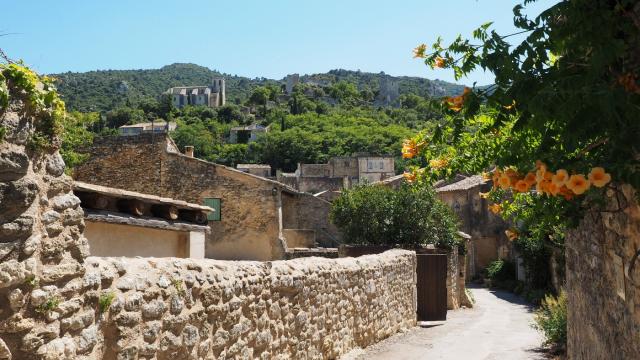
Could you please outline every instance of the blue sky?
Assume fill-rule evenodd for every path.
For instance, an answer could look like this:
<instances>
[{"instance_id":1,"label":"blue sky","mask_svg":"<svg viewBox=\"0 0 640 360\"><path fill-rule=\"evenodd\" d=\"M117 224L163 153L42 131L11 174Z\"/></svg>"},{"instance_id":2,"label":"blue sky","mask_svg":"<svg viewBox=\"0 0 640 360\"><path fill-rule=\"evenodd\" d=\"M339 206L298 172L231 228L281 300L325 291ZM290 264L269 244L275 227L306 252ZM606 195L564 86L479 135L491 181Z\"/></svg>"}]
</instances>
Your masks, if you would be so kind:
<instances>
[{"instance_id":1,"label":"blue sky","mask_svg":"<svg viewBox=\"0 0 640 360\"><path fill-rule=\"evenodd\" d=\"M469 35L474 28L487 21L494 21L494 27L504 34L512 30L512 9L517 0L451 0L447 1L419 0L321 0L269 0L199 1L153 0L0 0L3 15L0 24L0 33L18 33L0 37L0 47L13 59L22 59L41 73L91 70L156 68L176 62L191 62L227 73L251 77L281 78L290 73L315 73L337 68L375 72L383 71L393 75L408 75L453 81L450 71L428 69L420 60L412 59L411 49L421 42L431 44L440 34L447 42L459 34ZM458 82L486 84L492 81L491 74L479 72ZM541 0L526 12L535 15L556 1Z\"/></svg>"}]
</instances>

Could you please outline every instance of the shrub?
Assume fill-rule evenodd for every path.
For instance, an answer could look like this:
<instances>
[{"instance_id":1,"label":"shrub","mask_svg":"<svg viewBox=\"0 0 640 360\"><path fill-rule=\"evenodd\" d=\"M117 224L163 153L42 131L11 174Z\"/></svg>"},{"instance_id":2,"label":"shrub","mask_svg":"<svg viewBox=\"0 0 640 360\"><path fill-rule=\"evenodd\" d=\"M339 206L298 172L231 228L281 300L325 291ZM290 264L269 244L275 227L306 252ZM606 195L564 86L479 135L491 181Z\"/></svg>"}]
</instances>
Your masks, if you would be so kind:
<instances>
[{"instance_id":1,"label":"shrub","mask_svg":"<svg viewBox=\"0 0 640 360\"><path fill-rule=\"evenodd\" d=\"M507 280L511 280L515 278L515 267L511 262L500 259L494 261L490 263L486 270L488 278L492 280L502 281Z\"/></svg>"},{"instance_id":2,"label":"shrub","mask_svg":"<svg viewBox=\"0 0 640 360\"><path fill-rule=\"evenodd\" d=\"M562 347L566 346L567 334L567 299L565 291L560 291L560 294L556 297L552 295L545 296L541 303L541 307L537 310L534 318L535 322L534 328L543 332L546 339L544 344L552 345L558 347Z\"/></svg>"},{"instance_id":3,"label":"shrub","mask_svg":"<svg viewBox=\"0 0 640 360\"><path fill-rule=\"evenodd\" d=\"M489 280L492 287L496 287L505 289L510 290L514 290L517 286L517 282L515 278L515 266L512 262L500 259L494 261L487 266L486 270L486 275Z\"/></svg>"},{"instance_id":4,"label":"shrub","mask_svg":"<svg viewBox=\"0 0 640 360\"><path fill-rule=\"evenodd\" d=\"M459 237L457 233L457 223L454 215L446 204L437 199L434 190L426 185L414 185L404 184L398 190L382 186L359 186L346 191L333 203L330 216L332 221L345 234L345 242L349 244L362 244L413 247L433 244L443 248L450 248L459 243Z\"/></svg>"},{"instance_id":5,"label":"shrub","mask_svg":"<svg viewBox=\"0 0 640 360\"><path fill-rule=\"evenodd\" d=\"M100 295L99 300L99 304L100 312L103 313L107 311L115 298L115 294L112 292L107 292L109 293L104 293Z\"/></svg>"}]
</instances>

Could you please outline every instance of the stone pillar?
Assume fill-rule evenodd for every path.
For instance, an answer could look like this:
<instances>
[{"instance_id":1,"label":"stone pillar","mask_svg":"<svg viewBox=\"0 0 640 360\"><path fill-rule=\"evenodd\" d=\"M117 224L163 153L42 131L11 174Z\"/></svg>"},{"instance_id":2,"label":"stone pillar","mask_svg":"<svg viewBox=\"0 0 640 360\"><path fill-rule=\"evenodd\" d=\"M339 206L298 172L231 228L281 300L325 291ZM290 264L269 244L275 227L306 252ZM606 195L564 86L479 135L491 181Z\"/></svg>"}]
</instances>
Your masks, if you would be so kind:
<instances>
[{"instance_id":1,"label":"stone pillar","mask_svg":"<svg viewBox=\"0 0 640 360\"><path fill-rule=\"evenodd\" d=\"M72 306L72 298L79 297L84 271L83 263L88 253L88 244L82 233L84 229L83 213L78 198L73 195L71 188L72 180L64 174L65 165L56 148L59 140L50 138L52 146L46 150L30 146L35 129L51 125L30 113L31 109L21 100L24 95L10 87L10 103L6 109L0 109L0 125L6 132L0 145L0 359L32 359L35 353L41 359L59 359L75 357L77 347L71 335L70 321L82 306ZM93 323L92 314L87 314L87 322Z\"/></svg>"},{"instance_id":2,"label":"stone pillar","mask_svg":"<svg viewBox=\"0 0 640 360\"><path fill-rule=\"evenodd\" d=\"M188 239L188 249L187 253L189 258L198 259L205 259L205 236L204 232L190 231Z\"/></svg>"}]
</instances>

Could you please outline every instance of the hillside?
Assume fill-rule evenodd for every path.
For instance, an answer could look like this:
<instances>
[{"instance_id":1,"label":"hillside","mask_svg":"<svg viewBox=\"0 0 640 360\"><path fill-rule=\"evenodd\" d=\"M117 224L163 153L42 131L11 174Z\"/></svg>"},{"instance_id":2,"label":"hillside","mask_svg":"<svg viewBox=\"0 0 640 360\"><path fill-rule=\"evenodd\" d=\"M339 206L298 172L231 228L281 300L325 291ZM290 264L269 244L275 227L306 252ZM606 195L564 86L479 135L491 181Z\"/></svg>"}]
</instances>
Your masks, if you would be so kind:
<instances>
[{"instance_id":1,"label":"hillside","mask_svg":"<svg viewBox=\"0 0 640 360\"><path fill-rule=\"evenodd\" d=\"M254 87L271 83L283 83L283 80L273 80L262 78L253 79L221 73L199 65L177 63L157 69L133 70L104 70L79 73L70 72L51 75L58 79L57 86L70 110L87 111L106 111L128 103L135 103L144 97L156 97L171 86L208 85L213 77L224 77L226 81L227 102L241 102L247 99ZM461 93L463 86L436 80L404 76L390 78L398 82L400 94L412 93L424 96L442 96ZM303 82L311 81L329 84L337 81L344 80L357 84L360 89L367 87L375 92L379 86L379 79L384 73L378 74L345 70L332 70L327 73L300 76Z\"/></svg>"}]
</instances>

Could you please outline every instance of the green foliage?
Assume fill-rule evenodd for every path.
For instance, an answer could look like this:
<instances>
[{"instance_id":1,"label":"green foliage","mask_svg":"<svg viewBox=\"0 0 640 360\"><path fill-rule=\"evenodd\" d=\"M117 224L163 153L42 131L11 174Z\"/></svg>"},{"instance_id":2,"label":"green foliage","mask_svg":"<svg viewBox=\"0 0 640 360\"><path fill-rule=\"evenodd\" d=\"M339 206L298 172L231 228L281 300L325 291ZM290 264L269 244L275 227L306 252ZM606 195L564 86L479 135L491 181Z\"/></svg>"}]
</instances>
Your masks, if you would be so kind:
<instances>
[{"instance_id":1,"label":"green foliage","mask_svg":"<svg viewBox=\"0 0 640 360\"><path fill-rule=\"evenodd\" d=\"M640 163L636 141L640 134L640 125L637 109L640 105L640 87L638 83L638 60L637 45L640 38L640 28L632 22L634 1L579 0L558 2L532 20L522 14L523 4L514 7L514 23L521 31L522 41L514 45L508 42L514 34L503 36L489 30L491 24L485 24L474 32L475 43L460 37L446 47L442 46L440 38L433 46L434 52L425 59L432 67L438 57L445 58L458 78L479 67L496 74L496 83L489 89L474 91L465 98L463 110L459 112L452 111L447 127L451 131L447 141L456 143L458 136L480 111L489 111L492 119L491 127L497 132L510 131L513 138L507 138L497 155L489 159L500 166L511 165L522 171L528 171L535 160L540 159L554 169L562 168L580 173L594 166L602 166L612 173L614 180L624 181L640 189Z\"/></svg>"},{"instance_id":2,"label":"green foliage","mask_svg":"<svg viewBox=\"0 0 640 360\"><path fill-rule=\"evenodd\" d=\"M502 282L511 281L515 280L516 273L515 272L515 267L513 263L505 260L500 259L492 262L487 266L486 271L488 279L492 280L492 284L498 284Z\"/></svg>"},{"instance_id":3,"label":"green foliage","mask_svg":"<svg viewBox=\"0 0 640 360\"><path fill-rule=\"evenodd\" d=\"M61 301L59 297L55 296L50 296L52 297L48 297L44 303L35 308L36 312L44 314L48 312L56 309L59 305Z\"/></svg>"},{"instance_id":4,"label":"green foliage","mask_svg":"<svg viewBox=\"0 0 640 360\"><path fill-rule=\"evenodd\" d=\"M561 291L557 297L550 295L545 296L540 308L536 311L535 318L535 328L543 332L546 339L546 344L562 348L566 348L567 336L567 297L565 292Z\"/></svg>"},{"instance_id":5,"label":"green foliage","mask_svg":"<svg viewBox=\"0 0 640 360\"><path fill-rule=\"evenodd\" d=\"M172 285L176 291L177 294L181 297L182 297L186 296L186 292L183 281L179 279L172 279L171 282Z\"/></svg>"},{"instance_id":6,"label":"green foliage","mask_svg":"<svg viewBox=\"0 0 640 360\"><path fill-rule=\"evenodd\" d=\"M127 107L120 107L106 113L106 126L113 128L117 128L124 125L128 125L143 122L147 120L145 114L145 113L142 109Z\"/></svg>"},{"instance_id":7,"label":"green foliage","mask_svg":"<svg viewBox=\"0 0 640 360\"><path fill-rule=\"evenodd\" d=\"M1 143L4 139L6 132L6 128L4 126L0 126L0 141Z\"/></svg>"},{"instance_id":8,"label":"green foliage","mask_svg":"<svg viewBox=\"0 0 640 360\"><path fill-rule=\"evenodd\" d=\"M109 308L113 302L115 298L115 293L111 292L107 292L100 295L98 303L99 305L99 309L101 313L105 313Z\"/></svg>"},{"instance_id":9,"label":"green foliage","mask_svg":"<svg viewBox=\"0 0 640 360\"><path fill-rule=\"evenodd\" d=\"M551 276L549 264L554 248L562 250L564 245L565 232L571 227L575 226L575 219L582 217L583 211L577 202L569 202L557 197L542 197L531 193L511 194L510 200L502 201L502 217L513 224L518 236L514 241L514 246L522 257L528 278L528 286L537 289L545 289L550 290ZM505 196L499 194L492 194L498 199Z\"/></svg>"},{"instance_id":10,"label":"green foliage","mask_svg":"<svg viewBox=\"0 0 640 360\"><path fill-rule=\"evenodd\" d=\"M65 130L62 135L62 143L60 151L66 165L66 172L70 173L75 166L82 164L86 160L88 155L79 152L80 149L90 146L93 142L94 134L90 129L94 128L98 124L100 120L99 114L95 113L86 113L72 112L66 115L63 125Z\"/></svg>"},{"instance_id":11,"label":"green foliage","mask_svg":"<svg viewBox=\"0 0 640 360\"><path fill-rule=\"evenodd\" d=\"M19 96L24 96L27 104L27 110L39 120L35 124L35 133L29 142L31 150L40 150L54 146L63 129L62 125L65 115L65 103L59 98L51 78L39 76L34 72L20 63L11 63L9 64L0 64L0 113L4 112L9 100L9 95L13 93Z\"/></svg>"},{"instance_id":12,"label":"green foliage","mask_svg":"<svg viewBox=\"0 0 640 360\"><path fill-rule=\"evenodd\" d=\"M190 145L194 146L194 152L196 157L202 158L212 153L215 149L214 138L213 134L209 130L202 122L196 122L188 124L180 120L177 123L177 129L172 133L172 137L178 146L183 149L186 146Z\"/></svg>"},{"instance_id":13,"label":"green foliage","mask_svg":"<svg viewBox=\"0 0 640 360\"><path fill-rule=\"evenodd\" d=\"M398 189L393 189L383 186L360 186L344 191L340 197L333 202L330 214L331 220L344 234L346 242L352 244L393 245L400 245L406 247L413 247L434 244L442 248L450 248L459 244L460 239L457 233L457 225L455 217L447 205L438 200L433 189L425 185L409 185L405 184Z\"/></svg>"},{"instance_id":14,"label":"green foliage","mask_svg":"<svg viewBox=\"0 0 640 360\"><path fill-rule=\"evenodd\" d=\"M34 275L29 275L25 280L25 284L33 288L35 288L39 286L39 282L38 278Z\"/></svg>"},{"instance_id":15,"label":"green foliage","mask_svg":"<svg viewBox=\"0 0 640 360\"><path fill-rule=\"evenodd\" d=\"M223 73L193 64L182 64L178 63L151 70L111 70L76 73L70 72L52 75L59 80L59 90L66 102L69 109L86 112L104 112L129 104L134 106L155 98L172 86L201 85L210 84L212 77L225 77L227 104L243 104L251 95L254 88L264 86L270 89L271 101L281 82L262 78L252 79ZM301 80L331 84L344 81L354 84L357 88L365 93L371 92L375 95L379 87L380 74L341 70L333 70L328 73L301 76ZM434 81L416 77L392 77L398 83L401 94L412 93L425 97L459 94L462 90L462 86L437 80ZM322 87L314 89L317 97L324 96L324 91ZM157 116L164 117L168 111L154 111Z\"/></svg>"},{"instance_id":16,"label":"green foliage","mask_svg":"<svg viewBox=\"0 0 640 360\"><path fill-rule=\"evenodd\" d=\"M339 81L329 87L329 95L341 103L346 104L351 104L360 98L360 94L356 85L353 83L345 81Z\"/></svg>"}]
</instances>

